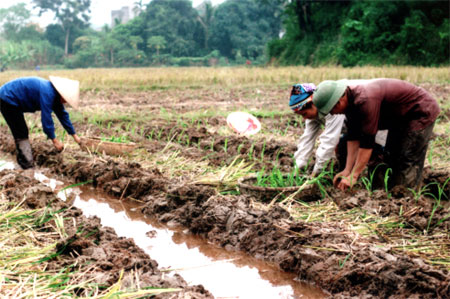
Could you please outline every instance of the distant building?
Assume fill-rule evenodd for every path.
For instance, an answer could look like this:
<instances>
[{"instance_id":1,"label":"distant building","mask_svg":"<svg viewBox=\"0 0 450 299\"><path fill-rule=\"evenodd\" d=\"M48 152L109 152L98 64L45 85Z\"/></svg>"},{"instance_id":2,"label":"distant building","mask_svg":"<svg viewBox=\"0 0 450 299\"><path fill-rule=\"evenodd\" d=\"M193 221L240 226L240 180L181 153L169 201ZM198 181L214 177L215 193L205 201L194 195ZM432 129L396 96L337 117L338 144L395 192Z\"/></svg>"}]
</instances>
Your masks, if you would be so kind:
<instances>
[{"instance_id":1,"label":"distant building","mask_svg":"<svg viewBox=\"0 0 450 299\"><path fill-rule=\"evenodd\" d=\"M111 28L115 27L115 25L119 24L123 24L127 23L130 19L130 10L128 6L124 6L119 10L112 10L111 13Z\"/></svg>"}]
</instances>

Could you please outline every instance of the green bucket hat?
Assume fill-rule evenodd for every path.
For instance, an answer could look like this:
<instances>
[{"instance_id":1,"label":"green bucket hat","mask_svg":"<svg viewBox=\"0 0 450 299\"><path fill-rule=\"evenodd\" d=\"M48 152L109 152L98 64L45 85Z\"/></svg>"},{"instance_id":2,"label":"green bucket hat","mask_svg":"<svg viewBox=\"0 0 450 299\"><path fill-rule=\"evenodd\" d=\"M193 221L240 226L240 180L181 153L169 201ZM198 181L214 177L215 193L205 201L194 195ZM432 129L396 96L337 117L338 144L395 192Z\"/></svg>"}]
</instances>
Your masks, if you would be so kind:
<instances>
[{"instance_id":1,"label":"green bucket hat","mask_svg":"<svg viewBox=\"0 0 450 299\"><path fill-rule=\"evenodd\" d=\"M313 104L318 108L320 115L328 115L335 105L344 93L348 85L347 80L343 80L335 81L327 80L322 82L318 85L313 97Z\"/></svg>"}]
</instances>

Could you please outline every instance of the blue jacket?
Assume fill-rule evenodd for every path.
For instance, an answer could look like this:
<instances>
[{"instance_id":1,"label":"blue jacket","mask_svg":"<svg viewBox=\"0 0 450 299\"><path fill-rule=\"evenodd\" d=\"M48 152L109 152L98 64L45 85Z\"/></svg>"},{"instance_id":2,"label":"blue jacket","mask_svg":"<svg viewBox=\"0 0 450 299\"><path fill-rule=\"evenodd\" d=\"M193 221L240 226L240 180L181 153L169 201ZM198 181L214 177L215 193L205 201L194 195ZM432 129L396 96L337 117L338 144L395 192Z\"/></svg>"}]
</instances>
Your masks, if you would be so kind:
<instances>
[{"instance_id":1,"label":"blue jacket","mask_svg":"<svg viewBox=\"0 0 450 299\"><path fill-rule=\"evenodd\" d=\"M23 77L8 82L0 88L0 99L1 99L9 104L17 107L24 112L34 112L40 110L41 112L41 120L44 133L51 139L55 139L55 133L54 124L51 113L54 112L60 122L67 132L71 135L75 134L75 131L71 122L68 114L60 100L60 97L56 90L53 86L50 81L37 77Z\"/></svg>"}]
</instances>

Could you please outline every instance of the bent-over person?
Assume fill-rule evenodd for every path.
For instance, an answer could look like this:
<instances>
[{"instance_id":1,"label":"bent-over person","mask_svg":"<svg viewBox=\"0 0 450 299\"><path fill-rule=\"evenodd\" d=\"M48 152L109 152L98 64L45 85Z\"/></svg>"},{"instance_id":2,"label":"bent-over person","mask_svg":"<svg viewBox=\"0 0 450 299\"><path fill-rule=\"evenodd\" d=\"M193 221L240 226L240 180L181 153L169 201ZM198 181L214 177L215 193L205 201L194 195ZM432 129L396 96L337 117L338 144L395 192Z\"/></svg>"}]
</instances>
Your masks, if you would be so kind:
<instances>
[{"instance_id":1,"label":"bent-over person","mask_svg":"<svg viewBox=\"0 0 450 299\"><path fill-rule=\"evenodd\" d=\"M345 114L348 128L347 143L347 156L345 169L334 177L334 184L341 190L351 188L367 165L375 143L375 136L378 130L388 129L388 133L386 141L384 162L392 171L389 181L389 187L400 185L417 189L420 184L426 152L435 121L440 111L437 101L425 90L408 82L396 79L379 78L370 80L366 83L354 84L345 80L333 81L324 81L319 84L313 98L313 102L321 115L333 114Z\"/></svg>"},{"instance_id":2,"label":"bent-over person","mask_svg":"<svg viewBox=\"0 0 450 299\"><path fill-rule=\"evenodd\" d=\"M0 110L10 129L15 141L17 152L17 161L23 169L30 168L34 166L31 146L29 140L29 134L27 125L23 114L29 112L41 111L41 120L43 130L47 137L52 140L54 147L59 151L63 151L64 145L56 138L54 124L52 117L53 111L64 128L73 138L80 145L82 140L77 136L68 114L63 105L65 102L77 109L79 101L79 82L77 81L65 78L50 76L49 80L37 77L25 77L16 79L6 83L0 89Z\"/></svg>"}]
</instances>

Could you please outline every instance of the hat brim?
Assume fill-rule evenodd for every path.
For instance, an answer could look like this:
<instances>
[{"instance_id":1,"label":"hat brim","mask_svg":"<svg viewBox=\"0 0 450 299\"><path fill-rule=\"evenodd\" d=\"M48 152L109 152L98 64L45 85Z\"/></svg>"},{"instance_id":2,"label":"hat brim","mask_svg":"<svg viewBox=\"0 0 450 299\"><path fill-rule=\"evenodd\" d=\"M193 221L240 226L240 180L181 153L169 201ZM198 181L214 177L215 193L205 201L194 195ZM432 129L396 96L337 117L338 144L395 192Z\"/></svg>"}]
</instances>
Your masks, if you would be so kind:
<instances>
[{"instance_id":1,"label":"hat brim","mask_svg":"<svg viewBox=\"0 0 450 299\"><path fill-rule=\"evenodd\" d=\"M336 87L328 102L320 111L321 114L325 115L330 113L330 112L339 100L344 94L348 86L348 84L347 80L340 80L336 81Z\"/></svg>"},{"instance_id":2,"label":"hat brim","mask_svg":"<svg viewBox=\"0 0 450 299\"><path fill-rule=\"evenodd\" d=\"M54 76L49 76L49 80L64 100L73 108L77 109L79 105L79 81L60 77Z\"/></svg>"}]
</instances>

